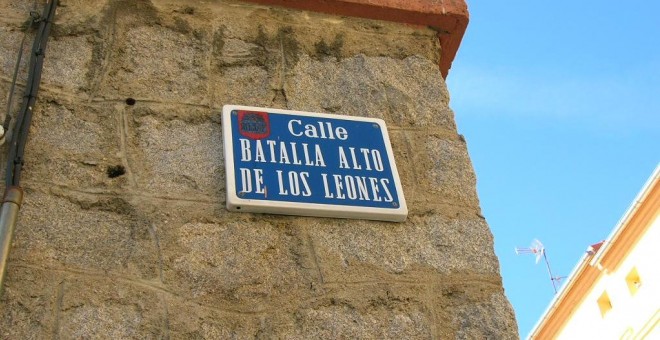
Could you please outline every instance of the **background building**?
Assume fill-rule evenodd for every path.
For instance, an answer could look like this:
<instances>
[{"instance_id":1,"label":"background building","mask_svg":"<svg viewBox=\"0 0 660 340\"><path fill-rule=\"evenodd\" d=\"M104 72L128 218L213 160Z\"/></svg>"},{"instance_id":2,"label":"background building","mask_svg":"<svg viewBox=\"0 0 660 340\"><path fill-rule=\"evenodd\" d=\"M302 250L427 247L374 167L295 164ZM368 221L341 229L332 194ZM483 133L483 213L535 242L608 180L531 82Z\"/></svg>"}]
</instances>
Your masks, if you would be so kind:
<instances>
[{"instance_id":1,"label":"background building","mask_svg":"<svg viewBox=\"0 0 660 340\"><path fill-rule=\"evenodd\" d=\"M532 339L655 339L660 337L660 267L658 263L660 256L660 178L660 165L659 165L606 241L591 246L566 281L563 287L528 337Z\"/></svg>"}]
</instances>

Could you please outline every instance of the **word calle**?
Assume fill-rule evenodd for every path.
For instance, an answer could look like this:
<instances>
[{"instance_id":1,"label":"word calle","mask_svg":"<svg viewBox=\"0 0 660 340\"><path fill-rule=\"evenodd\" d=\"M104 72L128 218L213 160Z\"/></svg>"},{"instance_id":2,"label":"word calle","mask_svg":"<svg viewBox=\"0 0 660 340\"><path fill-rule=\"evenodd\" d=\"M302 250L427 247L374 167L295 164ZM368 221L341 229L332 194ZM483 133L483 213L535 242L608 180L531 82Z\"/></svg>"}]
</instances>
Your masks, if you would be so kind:
<instances>
[{"instance_id":1,"label":"word calle","mask_svg":"<svg viewBox=\"0 0 660 340\"><path fill-rule=\"evenodd\" d=\"M333 128L332 122L318 122L317 125L309 124L304 124L304 131L299 130L303 123L300 120L294 119L287 124L289 132L294 136L299 137L304 135L311 138L331 139L347 140L348 138L348 133L346 129L342 127Z\"/></svg>"}]
</instances>

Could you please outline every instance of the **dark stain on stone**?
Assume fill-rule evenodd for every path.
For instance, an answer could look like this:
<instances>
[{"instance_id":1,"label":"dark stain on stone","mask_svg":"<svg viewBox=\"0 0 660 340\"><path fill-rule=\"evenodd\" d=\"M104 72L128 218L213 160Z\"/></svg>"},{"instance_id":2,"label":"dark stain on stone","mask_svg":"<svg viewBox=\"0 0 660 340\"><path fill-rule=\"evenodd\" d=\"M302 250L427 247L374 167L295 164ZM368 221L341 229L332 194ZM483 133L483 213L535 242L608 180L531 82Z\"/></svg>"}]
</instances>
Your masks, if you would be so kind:
<instances>
[{"instance_id":1,"label":"dark stain on stone","mask_svg":"<svg viewBox=\"0 0 660 340\"><path fill-rule=\"evenodd\" d=\"M175 17L174 20L173 30L180 33L185 34L189 34L192 30L192 28L190 24L184 19L180 17Z\"/></svg>"},{"instance_id":2,"label":"dark stain on stone","mask_svg":"<svg viewBox=\"0 0 660 340\"><path fill-rule=\"evenodd\" d=\"M195 28L192 32L193 35L197 40L202 41L204 40L206 36L205 31L201 31L196 29Z\"/></svg>"},{"instance_id":3,"label":"dark stain on stone","mask_svg":"<svg viewBox=\"0 0 660 340\"><path fill-rule=\"evenodd\" d=\"M270 37L262 25L260 25L256 36L253 43L262 48L254 52L256 58L261 65L269 69L277 64L277 60L281 60L283 55L284 62L287 69L293 66L298 62L300 49L300 43L296 40L294 28L290 26L280 27L274 37Z\"/></svg>"},{"instance_id":4,"label":"dark stain on stone","mask_svg":"<svg viewBox=\"0 0 660 340\"><path fill-rule=\"evenodd\" d=\"M243 66L249 65L261 67L268 71L272 71L276 70L280 67L284 54L284 61L286 65L294 65L297 60L297 53L299 49L296 41L291 38L290 32L292 32L292 28L281 28L275 36L270 36L263 25L259 25L257 31L255 38L251 42L256 46L250 49L250 57L240 62L232 64Z\"/></svg>"},{"instance_id":5,"label":"dark stain on stone","mask_svg":"<svg viewBox=\"0 0 660 340\"><path fill-rule=\"evenodd\" d=\"M344 44L344 34L337 34L333 42L329 44L323 39L314 44L316 55L318 58L327 57L334 57L341 60L341 51Z\"/></svg>"},{"instance_id":6,"label":"dark stain on stone","mask_svg":"<svg viewBox=\"0 0 660 340\"><path fill-rule=\"evenodd\" d=\"M127 201L122 198L116 197L111 197L113 198L104 199L90 203L86 206L81 203L81 207L87 209L94 209L102 211L112 212L122 214L128 214L132 213L134 209Z\"/></svg>"},{"instance_id":7,"label":"dark stain on stone","mask_svg":"<svg viewBox=\"0 0 660 340\"><path fill-rule=\"evenodd\" d=\"M186 6L184 7L173 11L176 13L180 13L188 15L192 15L195 14L195 8L190 6Z\"/></svg>"},{"instance_id":8,"label":"dark stain on stone","mask_svg":"<svg viewBox=\"0 0 660 340\"><path fill-rule=\"evenodd\" d=\"M224 38L224 33L225 29L224 27L220 27L217 31L214 32L212 46L212 53L215 58L220 57L225 43Z\"/></svg>"},{"instance_id":9,"label":"dark stain on stone","mask_svg":"<svg viewBox=\"0 0 660 340\"><path fill-rule=\"evenodd\" d=\"M265 48L268 45L269 41L263 25L259 25L257 35L254 41L254 43Z\"/></svg>"},{"instance_id":10,"label":"dark stain on stone","mask_svg":"<svg viewBox=\"0 0 660 340\"><path fill-rule=\"evenodd\" d=\"M119 0L117 1L110 2L107 12L112 16L116 16L117 18L128 19L130 23L136 26L140 26L144 25L148 26L152 26L160 23L160 20L157 9L150 0ZM128 21L123 23L128 24Z\"/></svg>"},{"instance_id":11,"label":"dark stain on stone","mask_svg":"<svg viewBox=\"0 0 660 340\"><path fill-rule=\"evenodd\" d=\"M279 41L283 50L284 58L285 65L286 69L290 69L297 64L299 57L300 47L299 43L295 38L295 32L291 26L287 26L279 29L277 35Z\"/></svg>"},{"instance_id":12,"label":"dark stain on stone","mask_svg":"<svg viewBox=\"0 0 660 340\"><path fill-rule=\"evenodd\" d=\"M340 106L342 105L328 105L326 106L322 106L323 110L330 113L336 113L340 111L342 107Z\"/></svg>"},{"instance_id":13,"label":"dark stain on stone","mask_svg":"<svg viewBox=\"0 0 660 340\"><path fill-rule=\"evenodd\" d=\"M268 37L263 26L259 24L258 31L256 37L253 42L258 47L251 50L251 54L252 54L257 65L264 67L268 69L269 65L274 66L275 64L273 56L273 53L269 53L268 51L273 49L272 42Z\"/></svg>"}]
</instances>

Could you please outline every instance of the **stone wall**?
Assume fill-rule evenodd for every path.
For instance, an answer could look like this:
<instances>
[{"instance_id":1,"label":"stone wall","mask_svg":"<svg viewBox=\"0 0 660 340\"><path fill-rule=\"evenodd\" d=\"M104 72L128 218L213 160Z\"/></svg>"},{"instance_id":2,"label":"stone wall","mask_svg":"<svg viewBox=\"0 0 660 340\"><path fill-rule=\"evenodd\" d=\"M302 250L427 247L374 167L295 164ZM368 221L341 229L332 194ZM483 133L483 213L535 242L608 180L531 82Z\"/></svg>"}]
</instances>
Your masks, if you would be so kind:
<instances>
[{"instance_id":1,"label":"stone wall","mask_svg":"<svg viewBox=\"0 0 660 340\"><path fill-rule=\"evenodd\" d=\"M4 293L0 300L0 339L40 338L373 338L502 339L518 337L512 309L504 295L491 233L479 210L475 179L464 139L457 133L445 83L437 66L441 54L436 31L423 27L266 7L233 1L125 0L62 0L47 51L42 84L28 142L22 185L26 193L14 240ZM226 211L220 110L225 103L382 118L387 122L410 213L405 223L233 213ZM6 107L6 97L25 21L34 1L0 0L0 108ZM21 90L25 80L24 71L18 77ZM2 153L3 174L7 146Z\"/></svg>"}]
</instances>

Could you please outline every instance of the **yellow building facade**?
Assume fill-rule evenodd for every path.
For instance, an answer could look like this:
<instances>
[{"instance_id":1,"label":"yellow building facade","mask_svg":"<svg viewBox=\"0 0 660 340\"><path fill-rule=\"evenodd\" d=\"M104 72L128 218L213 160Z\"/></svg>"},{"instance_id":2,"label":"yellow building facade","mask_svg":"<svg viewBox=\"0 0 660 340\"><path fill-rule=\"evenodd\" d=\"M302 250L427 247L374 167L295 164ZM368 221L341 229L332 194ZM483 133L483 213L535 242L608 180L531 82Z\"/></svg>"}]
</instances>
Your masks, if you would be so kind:
<instances>
[{"instance_id":1,"label":"yellow building facade","mask_svg":"<svg viewBox=\"0 0 660 340\"><path fill-rule=\"evenodd\" d=\"M658 165L652 175L610 235L605 241L591 246L568 278L562 289L557 295L527 338L532 339L660 339L660 330L657 326L660 322L660 165Z\"/></svg>"}]
</instances>

